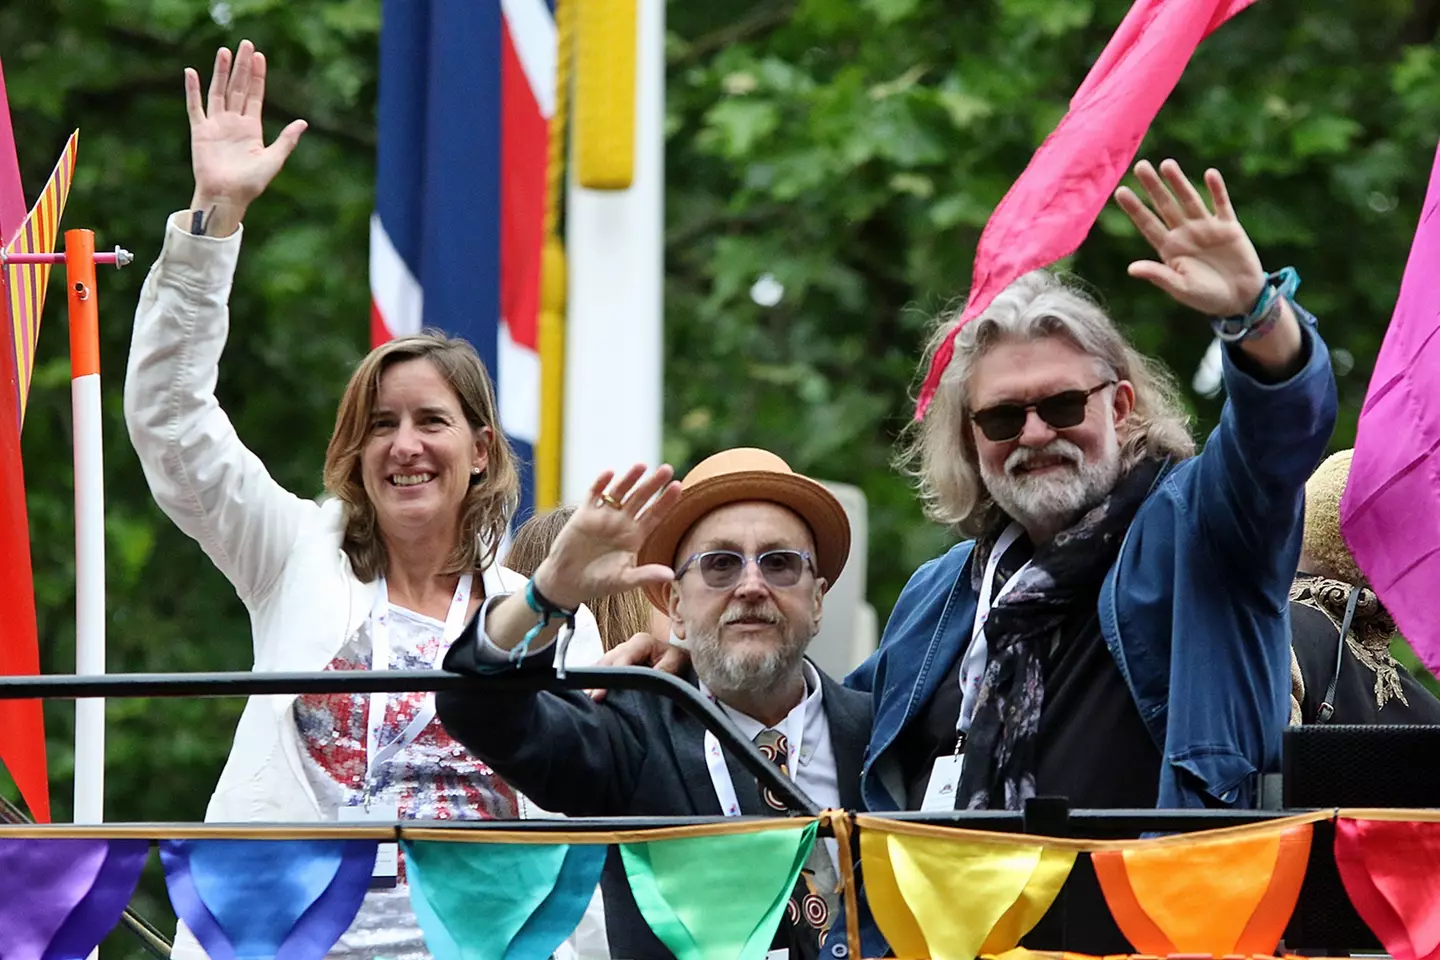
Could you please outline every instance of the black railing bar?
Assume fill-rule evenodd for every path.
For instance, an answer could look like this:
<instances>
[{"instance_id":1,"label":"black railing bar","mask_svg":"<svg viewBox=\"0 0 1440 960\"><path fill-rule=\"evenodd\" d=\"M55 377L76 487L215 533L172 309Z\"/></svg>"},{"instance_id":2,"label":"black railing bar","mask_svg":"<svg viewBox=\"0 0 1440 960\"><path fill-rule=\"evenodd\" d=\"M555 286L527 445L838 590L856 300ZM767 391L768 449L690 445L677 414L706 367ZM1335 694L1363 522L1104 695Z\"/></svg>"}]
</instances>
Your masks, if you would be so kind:
<instances>
[{"instance_id":1,"label":"black railing bar","mask_svg":"<svg viewBox=\"0 0 1440 960\"><path fill-rule=\"evenodd\" d=\"M723 714L687 682L662 671L633 667L568 668L563 678L549 672L502 672L483 677L434 670L386 671L258 672L15 676L0 678L0 699L54 699L280 695L306 693L525 690L547 688L584 689L601 688L634 689L669 697L706 728L764 785L791 811L811 816L817 816L821 808L774 765Z\"/></svg>"},{"instance_id":2,"label":"black railing bar","mask_svg":"<svg viewBox=\"0 0 1440 960\"><path fill-rule=\"evenodd\" d=\"M109 821L100 824L34 823L14 824L38 835L74 833L78 829L99 835L111 828L118 836L163 838L192 832L199 827L239 839L289 839L293 837L267 836L279 832L303 833L323 840L326 834L353 835L358 825L368 832L388 831L396 837L415 830L440 830L460 832L585 833L662 831L675 828L767 822L787 819L778 813L773 816L748 816L732 817L699 815L640 817L489 819L367 821L362 824L331 822L209 822L201 824L190 821ZM822 823L818 828L823 835L832 836L831 828Z\"/></svg>"}]
</instances>

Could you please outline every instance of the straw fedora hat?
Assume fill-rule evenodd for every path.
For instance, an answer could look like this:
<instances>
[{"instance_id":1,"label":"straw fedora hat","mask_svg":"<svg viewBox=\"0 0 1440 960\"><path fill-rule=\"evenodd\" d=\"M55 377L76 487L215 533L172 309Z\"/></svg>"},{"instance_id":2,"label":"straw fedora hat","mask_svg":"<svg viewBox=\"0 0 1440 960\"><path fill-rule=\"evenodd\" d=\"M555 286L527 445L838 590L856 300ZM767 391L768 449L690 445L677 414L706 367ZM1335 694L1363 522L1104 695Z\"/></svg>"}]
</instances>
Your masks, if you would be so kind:
<instances>
[{"instance_id":1,"label":"straw fedora hat","mask_svg":"<svg viewBox=\"0 0 1440 960\"><path fill-rule=\"evenodd\" d=\"M814 562L819 575L833 586L844 568L850 548L850 528L847 515L838 500L822 484L792 471L786 462L774 453L758 448L734 448L714 454L697 464L682 480L682 494L676 506L657 525L638 552L638 563L674 565L680 541L701 518L718 508L735 502L756 501L772 502L791 510L806 522L815 541ZM646 592L652 603L668 613L668 592L663 585L647 585Z\"/></svg>"}]
</instances>

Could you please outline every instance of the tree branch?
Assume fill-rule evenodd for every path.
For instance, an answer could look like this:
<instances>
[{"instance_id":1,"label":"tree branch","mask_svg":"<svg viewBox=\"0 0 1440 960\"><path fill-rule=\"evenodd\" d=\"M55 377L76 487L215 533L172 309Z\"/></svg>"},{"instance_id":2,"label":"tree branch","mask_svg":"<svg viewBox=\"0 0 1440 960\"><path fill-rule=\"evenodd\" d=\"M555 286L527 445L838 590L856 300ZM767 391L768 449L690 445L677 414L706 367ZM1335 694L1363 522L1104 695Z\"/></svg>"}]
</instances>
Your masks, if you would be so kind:
<instances>
[{"instance_id":1,"label":"tree branch","mask_svg":"<svg viewBox=\"0 0 1440 960\"><path fill-rule=\"evenodd\" d=\"M739 20L697 38L667 61L667 68L678 69L693 65L713 53L788 22L794 12L796 4L792 2L777 3L772 1L755 8Z\"/></svg>"}]
</instances>

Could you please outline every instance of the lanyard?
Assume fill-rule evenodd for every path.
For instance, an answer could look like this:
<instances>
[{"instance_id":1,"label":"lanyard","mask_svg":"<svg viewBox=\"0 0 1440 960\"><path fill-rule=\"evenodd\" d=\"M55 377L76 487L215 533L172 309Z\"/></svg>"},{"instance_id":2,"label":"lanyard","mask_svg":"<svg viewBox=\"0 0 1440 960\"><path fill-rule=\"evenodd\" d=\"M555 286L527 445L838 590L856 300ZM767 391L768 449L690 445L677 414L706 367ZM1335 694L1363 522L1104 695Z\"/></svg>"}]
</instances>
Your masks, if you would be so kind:
<instances>
[{"instance_id":1,"label":"lanyard","mask_svg":"<svg viewBox=\"0 0 1440 960\"><path fill-rule=\"evenodd\" d=\"M434 692L427 693L413 719L395 739L381 747L379 741L389 694L378 691L370 694L367 724L367 763L364 784L364 794L367 806L375 773L381 766L418 737L434 718L436 711ZM389 669L391 647L389 630L390 608L386 582L383 576L379 579L376 601L370 616L370 630L373 647L371 669L378 672ZM446 618L441 641L437 648L432 666L438 665L448 648L464 628L472 590L473 576L468 573L460 577Z\"/></svg>"},{"instance_id":2,"label":"lanyard","mask_svg":"<svg viewBox=\"0 0 1440 960\"><path fill-rule=\"evenodd\" d=\"M993 603L1007 594L1030 564L1029 560L1013 574L992 597L994 579L1002 558L1023 532L1023 527L1013 522L1002 533L988 559L981 586L971 640L961 665L960 680L962 702L957 722L957 753L961 734L967 731L972 721L980 685L988 662L988 647L984 634L985 624Z\"/></svg>"},{"instance_id":3,"label":"lanyard","mask_svg":"<svg viewBox=\"0 0 1440 960\"><path fill-rule=\"evenodd\" d=\"M717 737L707 729L704 738L706 763L713 786L723 814L727 817L739 816L741 812L735 787ZM772 728L785 735L789 745L787 768L791 773L792 781L798 774L798 767L804 723L803 718L807 695L800 705L798 724L794 722L797 712L793 711L779 724ZM718 701L706 690L706 696L714 703Z\"/></svg>"}]
</instances>

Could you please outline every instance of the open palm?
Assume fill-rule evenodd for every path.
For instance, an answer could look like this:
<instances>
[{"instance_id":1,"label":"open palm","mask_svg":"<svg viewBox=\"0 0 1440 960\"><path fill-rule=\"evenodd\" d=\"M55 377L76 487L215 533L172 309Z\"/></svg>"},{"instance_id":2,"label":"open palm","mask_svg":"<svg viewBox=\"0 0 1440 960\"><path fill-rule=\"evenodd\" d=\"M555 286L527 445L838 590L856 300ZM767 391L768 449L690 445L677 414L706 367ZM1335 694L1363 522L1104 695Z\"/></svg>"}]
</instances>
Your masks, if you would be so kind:
<instances>
[{"instance_id":1,"label":"open palm","mask_svg":"<svg viewBox=\"0 0 1440 960\"><path fill-rule=\"evenodd\" d=\"M1266 276L1252 243L1236 217L1220 172L1208 169L1205 177L1214 207L1213 213L1174 160L1165 160L1160 167L1164 182L1149 162L1139 162L1134 170L1151 204L1147 206L1128 186L1117 190L1116 200L1155 250L1161 261L1141 260L1130 264L1129 275L1151 282L1181 303L1210 316L1229 316L1247 313L1261 292Z\"/></svg>"},{"instance_id":2,"label":"open palm","mask_svg":"<svg viewBox=\"0 0 1440 960\"><path fill-rule=\"evenodd\" d=\"M637 566L636 555L656 524L679 500L680 484L672 482L673 470L664 465L642 479L644 467L636 465L607 490L614 474L604 472L592 486L590 498L579 506L559 534L535 574L536 586L549 600L571 609L586 601L620 593L649 584L665 583L674 577L670 568L660 564Z\"/></svg>"},{"instance_id":3,"label":"open palm","mask_svg":"<svg viewBox=\"0 0 1440 960\"><path fill-rule=\"evenodd\" d=\"M266 60L249 41L242 41L233 58L227 48L218 51L206 103L202 108L199 75L192 69L185 70L186 102L191 131L192 165L200 204L226 202L242 208L261 194L292 152L307 124L299 119L288 125L271 145L265 146L261 117L265 92Z\"/></svg>"}]
</instances>

